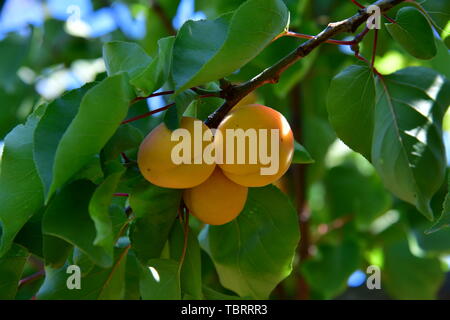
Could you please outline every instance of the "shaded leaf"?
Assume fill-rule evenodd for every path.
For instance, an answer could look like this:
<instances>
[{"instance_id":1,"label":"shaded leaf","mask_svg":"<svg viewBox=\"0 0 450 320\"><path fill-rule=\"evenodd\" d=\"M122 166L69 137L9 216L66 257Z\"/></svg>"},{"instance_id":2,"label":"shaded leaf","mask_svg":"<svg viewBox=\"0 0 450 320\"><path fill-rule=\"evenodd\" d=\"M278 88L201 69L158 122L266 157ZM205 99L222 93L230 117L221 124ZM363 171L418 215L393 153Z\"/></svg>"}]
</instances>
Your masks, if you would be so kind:
<instances>
[{"instance_id":1,"label":"shaded leaf","mask_svg":"<svg viewBox=\"0 0 450 320\"><path fill-rule=\"evenodd\" d=\"M328 116L331 123L339 138L352 149L360 153L370 160L374 121L375 95L375 83L371 69L365 66L353 65L348 67L333 78L328 92L327 103Z\"/></svg>"},{"instance_id":2,"label":"shaded leaf","mask_svg":"<svg viewBox=\"0 0 450 320\"><path fill-rule=\"evenodd\" d=\"M43 233L49 235L60 238L78 247L83 251L98 265L104 267L109 267L112 263L112 257L109 252L104 250L102 247L94 245L94 241L96 237L96 231L94 223L91 219L88 208L91 197L95 190L95 185L87 181L82 180L73 183L64 188L50 203L44 215L43 222Z\"/></svg>"},{"instance_id":3,"label":"shaded leaf","mask_svg":"<svg viewBox=\"0 0 450 320\"><path fill-rule=\"evenodd\" d=\"M141 296L143 300L177 300L181 299L181 293L179 276L178 271L178 262L167 259L153 259L148 262L148 267L143 268L141 275L140 288Z\"/></svg>"},{"instance_id":4,"label":"shaded leaf","mask_svg":"<svg viewBox=\"0 0 450 320\"><path fill-rule=\"evenodd\" d=\"M13 244L4 256L0 260L0 300L14 299L17 291L19 281L22 275L23 270L26 262L29 256L28 252L25 248L20 246L16 244Z\"/></svg>"},{"instance_id":5,"label":"shaded leaf","mask_svg":"<svg viewBox=\"0 0 450 320\"><path fill-rule=\"evenodd\" d=\"M43 106L34 112L28 119L25 125L19 125L7 135L1 160L0 175L0 222L1 226L0 231L1 235L0 252L0 257L8 250L13 240L17 233L30 218L40 209L43 204L43 192L42 187L33 159L33 133L45 106Z\"/></svg>"},{"instance_id":6,"label":"shaded leaf","mask_svg":"<svg viewBox=\"0 0 450 320\"><path fill-rule=\"evenodd\" d=\"M135 43L120 41L112 41L104 44L103 49L103 57L108 75L109 77L123 72L127 72L130 78L138 75L153 61L147 54L142 47Z\"/></svg>"},{"instance_id":7,"label":"shaded leaf","mask_svg":"<svg viewBox=\"0 0 450 320\"><path fill-rule=\"evenodd\" d=\"M188 235L186 251L183 264L180 275L181 291L183 294L187 294L193 299L202 299L203 296L202 291L202 275L200 247L196 236L193 230L189 230ZM184 233L183 228L180 223L175 222L171 232L169 240L170 258L176 261L180 261L182 255L184 244Z\"/></svg>"},{"instance_id":8,"label":"shaded leaf","mask_svg":"<svg viewBox=\"0 0 450 320\"><path fill-rule=\"evenodd\" d=\"M250 188L246 205L240 215L233 221L221 226L206 226L200 235L200 242L203 249L208 252L213 261L219 276L221 284L225 287L236 292L242 297L247 296L258 299L265 299L280 281L289 275L292 269L292 263L300 236L296 211L286 196L273 185L260 188Z\"/></svg>"},{"instance_id":9,"label":"shaded leaf","mask_svg":"<svg viewBox=\"0 0 450 320\"><path fill-rule=\"evenodd\" d=\"M389 23L385 24L388 31L395 40L411 55L419 59L431 59L436 55L437 51L434 37L432 29L427 19L418 9L411 7L404 7L397 12L396 23Z\"/></svg>"},{"instance_id":10,"label":"shaded leaf","mask_svg":"<svg viewBox=\"0 0 450 320\"><path fill-rule=\"evenodd\" d=\"M181 197L181 190L162 188L151 184L145 181L136 186L132 191L130 195L129 201L136 219L133 225L130 233L130 237L133 249L141 262L145 263L150 259L159 257L168 238L170 230L177 215L179 205Z\"/></svg>"},{"instance_id":11,"label":"shaded leaf","mask_svg":"<svg viewBox=\"0 0 450 320\"><path fill-rule=\"evenodd\" d=\"M382 179L385 186L399 198L416 206L420 212L428 218L433 220L433 213L430 207L430 200L441 185L445 176L445 168L446 164L444 147L442 139L442 121L443 115L450 101L450 83L441 75L430 69L419 67L411 67L383 77L377 84L377 101L375 117L374 139L372 149L372 162Z\"/></svg>"},{"instance_id":12,"label":"shaded leaf","mask_svg":"<svg viewBox=\"0 0 450 320\"><path fill-rule=\"evenodd\" d=\"M407 241L394 243L384 248L384 265L382 269L382 285L393 298L400 299L435 299L439 289L444 280L445 275L442 269L440 260L436 258L424 258L415 256L411 253Z\"/></svg>"}]
</instances>

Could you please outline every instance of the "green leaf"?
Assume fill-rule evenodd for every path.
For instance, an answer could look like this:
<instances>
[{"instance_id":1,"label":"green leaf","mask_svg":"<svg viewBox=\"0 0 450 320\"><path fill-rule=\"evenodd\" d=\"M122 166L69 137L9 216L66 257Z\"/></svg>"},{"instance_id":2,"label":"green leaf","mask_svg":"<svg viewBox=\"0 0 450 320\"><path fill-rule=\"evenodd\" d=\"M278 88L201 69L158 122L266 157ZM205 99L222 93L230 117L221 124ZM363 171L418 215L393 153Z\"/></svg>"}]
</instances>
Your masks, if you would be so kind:
<instances>
[{"instance_id":1,"label":"green leaf","mask_svg":"<svg viewBox=\"0 0 450 320\"><path fill-rule=\"evenodd\" d=\"M450 227L450 175L448 175L448 191L443 204L443 209L441 214L439 218L426 232L428 234L441 230L441 229Z\"/></svg>"},{"instance_id":2,"label":"green leaf","mask_svg":"<svg viewBox=\"0 0 450 320\"><path fill-rule=\"evenodd\" d=\"M107 170L109 174L107 177L96 189L89 203L89 213L91 218L94 222L96 230L96 237L93 244L101 247L112 256L112 252L114 244L115 236L113 232L113 227L110 215L110 206L112 202L113 195L116 190L120 180L125 171L125 167L119 162L109 162Z\"/></svg>"},{"instance_id":3,"label":"green leaf","mask_svg":"<svg viewBox=\"0 0 450 320\"><path fill-rule=\"evenodd\" d=\"M396 23L387 23L385 24L388 31L391 35L403 48L406 51L413 56L419 59L431 59L436 55L437 51L434 37L432 29L427 19L418 9L411 7L404 7L399 10L396 17Z\"/></svg>"},{"instance_id":4,"label":"green leaf","mask_svg":"<svg viewBox=\"0 0 450 320\"><path fill-rule=\"evenodd\" d=\"M314 163L314 161L309 153L306 149L306 148L296 141L294 141L294 153L292 163L301 164L307 164Z\"/></svg>"},{"instance_id":5,"label":"green leaf","mask_svg":"<svg viewBox=\"0 0 450 320\"><path fill-rule=\"evenodd\" d=\"M384 188L378 176L374 174L365 175L353 165L341 165L330 169L325 178L325 187L327 192L326 203L330 210L334 219L347 215L352 215L356 225L360 230L367 230L373 221L388 210L392 204L392 200L390 195Z\"/></svg>"},{"instance_id":6,"label":"green leaf","mask_svg":"<svg viewBox=\"0 0 450 320\"><path fill-rule=\"evenodd\" d=\"M192 87L227 76L247 63L257 55L279 34L287 27L289 16L287 8L281 0L247 0L233 13L225 14L214 20L188 21L180 29L176 38L173 51L173 78L178 92L182 92L188 88Z\"/></svg>"},{"instance_id":7,"label":"green leaf","mask_svg":"<svg viewBox=\"0 0 450 320\"><path fill-rule=\"evenodd\" d=\"M277 284L289 275L292 269L292 263L300 236L298 226L298 220L296 211L286 196L273 185L260 188L250 188L246 205L240 215L233 221L221 226L206 226L200 235L200 242L203 249L208 252L213 261L219 276L221 284L225 287L236 292L242 297L247 296L258 299L266 299Z\"/></svg>"},{"instance_id":8,"label":"green leaf","mask_svg":"<svg viewBox=\"0 0 450 320\"><path fill-rule=\"evenodd\" d=\"M345 290L347 282L349 276L360 267L361 260L360 249L357 243L350 240L348 240L342 243L330 245L330 244L319 245L316 256L305 261L302 265L302 272L310 286L316 291L325 295L326 299L334 298Z\"/></svg>"},{"instance_id":9,"label":"green leaf","mask_svg":"<svg viewBox=\"0 0 450 320\"><path fill-rule=\"evenodd\" d=\"M137 257L145 264L150 259L155 258L159 258L162 251L167 240L172 226L177 214L181 196L181 190L169 189L158 187L147 182L143 182L136 186L132 191L129 198L130 205L136 218L135 222L132 226L130 237L133 249L136 253Z\"/></svg>"},{"instance_id":10,"label":"green leaf","mask_svg":"<svg viewBox=\"0 0 450 320\"><path fill-rule=\"evenodd\" d=\"M29 117L25 125L19 125L9 133L5 139L5 143L1 161L0 174L0 221L1 229L0 258L9 249L15 236L27 221L40 209L43 204L43 192L42 187L33 159L33 133L45 106L43 106Z\"/></svg>"},{"instance_id":11,"label":"green leaf","mask_svg":"<svg viewBox=\"0 0 450 320\"><path fill-rule=\"evenodd\" d=\"M18 244L26 248L30 253L35 255L39 257L43 257L43 246L42 223L42 219L45 208L43 207L35 214L34 214L20 230L14 239L14 243Z\"/></svg>"},{"instance_id":12,"label":"green leaf","mask_svg":"<svg viewBox=\"0 0 450 320\"><path fill-rule=\"evenodd\" d=\"M143 136L140 130L136 128L129 124L125 124L120 126L105 146L102 151L102 157L105 161L109 160L113 160L117 158L121 153L129 150L134 148L138 148L144 137Z\"/></svg>"},{"instance_id":13,"label":"green leaf","mask_svg":"<svg viewBox=\"0 0 450 320\"><path fill-rule=\"evenodd\" d=\"M193 299L203 299L202 288L202 275L200 246L199 245L198 240L192 229L187 232L188 234L186 252L180 274L181 290L183 294L188 294ZM176 222L172 228L169 240L170 258L176 261L180 261L182 255L184 244L184 233L182 225Z\"/></svg>"},{"instance_id":14,"label":"green leaf","mask_svg":"<svg viewBox=\"0 0 450 320\"><path fill-rule=\"evenodd\" d=\"M60 268L65 264L67 259L72 251L73 245L63 239L50 235L44 234L42 239L43 243L43 256L45 261L45 265L51 266L53 268Z\"/></svg>"},{"instance_id":15,"label":"green leaf","mask_svg":"<svg viewBox=\"0 0 450 320\"><path fill-rule=\"evenodd\" d=\"M205 299L210 300L242 300L242 298L237 296L225 294L217 291L211 288L204 286L203 289L203 293L205 297Z\"/></svg>"},{"instance_id":16,"label":"green leaf","mask_svg":"<svg viewBox=\"0 0 450 320\"><path fill-rule=\"evenodd\" d=\"M124 300L140 300L140 287L139 289L140 282L141 266L138 260L132 251L130 251L127 258L125 276L125 291Z\"/></svg>"},{"instance_id":17,"label":"green leaf","mask_svg":"<svg viewBox=\"0 0 450 320\"><path fill-rule=\"evenodd\" d=\"M43 222L43 234L60 238L80 248L84 252L98 265L104 267L110 267L113 261L111 254L102 247L94 245L94 241L96 238L96 231L94 223L91 219L88 208L91 197L95 190L95 185L90 182L84 180L80 180L69 185L60 192L50 203L44 215Z\"/></svg>"},{"instance_id":18,"label":"green leaf","mask_svg":"<svg viewBox=\"0 0 450 320\"><path fill-rule=\"evenodd\" d=\"M99 153L102 148L111 137L127 114L129 105L132 95L126 74L122 73L105 79L87 92L84 96L77 114L65 132L60 141L54 158L52 182L47 197L47 201L55 191L60 188L79 170L90 161L92 157Z\"/></svg>"},{"instance_id":19,"label":"green leaf","mask_svg":"<svg viewBox=\"0 0 450 320\"><path fill-rule=\"evenodd\" d=\"M177 300L181 299L181 293L179 276L178 271L178 262L167 259L153 259L148 262L148 267L142 269L140 284L140 289L142 300Z\"/></svg>"},{"instance_id":20,"label":"green leaf","mask_svg":"<svg viewBox=\"0 0 450 320\"><path fill-rule=\"evenodd\" d=\"M23 270L26 262L29 256L28 251L24 248L14 243L7 252L0 260L0 300L14 299L17 291L19 281L22 275Z\"/></svg>"},{"instance_id":21,"label":"green leaf","mask_svg":"<svg viewBox=\"0 0 450 320\"><path fill-rule=\"evenodd\" d=\"M375 94L375 84L372 72L369 67L356 65L353 65L348 67L333 78L328 92L327 103L328 117L339 138L352 149L360 153L368 159L370 159L374 122Z\"/></svg>"},{"instance_id":22,"label":"green leaf","mask_svg":"<svg viewBox=\"0 0 450 320\"><path fill-rule=\"evenodd\" d=\"M450 101L450 83L441 75L430 69L419 67L411 67L383 77L377 84L377 103L375 113L374 139L372 149L372 161L385 186L399 198L416 206L421 213L431 220L433 219L433 213L430 207L430 200L441 185L445 176L445 151L442 139L442 121L443 115Z\"/></svg>"},{"instance_id":23,"label":"green leaf","mask_svg":"<svg viewBox=\"0 0 450 320\"><path fill-rule=\"evenodd\" d=\"M58 146L64 134L78 112L81 101L86 92L94 86L94 84L88 84L79 89L72 90L65 94L48 105L45 113L38 123L34 133L34 140L33 153L36 166L44 188L45 193L48 193L53 177L53 166Z\"/></svg>"},{"instance_id":24,"label":"green leaf","mask_svg":"<svg viewBox=\"0 0 450 320\"><path fill-rule=\"evenodd\" d=\"M45 280L37 295L37 299L42 300L86 300L107 299L118 300L123 299L125 290L125 270L127 258L128 247L120 249L116 249L114 263L111 268L94 267L88 274L82 276L80 281L81 289L68 289L67 284L68 278L74 274L67 273L68 264L59 269L54 269L50 267L46 267L46 275Z\"/></svg>"},{"instance_id":25,"label":"green leaf","mask_svg":"<svg viewBox=\"0 0 450 320\"><path fill-rule=\"evenodd\" d=\"M396 299L410 299L414 300L435 299L440 288L445 278L445 274L441 266L441 262L436 258L427 258L414 256L411 252L406 241L391 244L384 248L384 265L382 269L382 285L391 296Z\"/></svg>"},{"instance_id":26,"label":"green leaf","mask_svg":"<svg viewBox=\"0 0 450 320\"><path fill-rule=\"evenodd\" d=\"M103 59L104 59L108 76L113 76L122 72L127 72L130 78L132 78L140 74L153 61L147 54L142 47L135 43L119 41L112 41L104 44L103 49Z\"/></svg>"},{"instance_id":27,"label":"green leaf","mask_svg":"<svg viewBox=\"0 0 450 320\"><path fill-rule=\"evenodd\" d=\"M171 130L176 130L179 126L181 122L184 113L188 107L195 99L197 95L194 91L189 89L183 92L175 97L175 105L167 110L164 115L164 121L167 127Z\"/></svg>"},{"instance_id":28,"label":"green leaf","mask_svg":"<svg viewBox=\"0 0 450 320\"><path fill-rule=\"evenodd\" d=\"M171 36L158 40L158 55L143 71L133 77L130 82L134 86L140 90L143 95L148 95L162 87L169 77L172 61L172 55L173 45L175 40L175 36Z\"/></svg>"}]
</instances>

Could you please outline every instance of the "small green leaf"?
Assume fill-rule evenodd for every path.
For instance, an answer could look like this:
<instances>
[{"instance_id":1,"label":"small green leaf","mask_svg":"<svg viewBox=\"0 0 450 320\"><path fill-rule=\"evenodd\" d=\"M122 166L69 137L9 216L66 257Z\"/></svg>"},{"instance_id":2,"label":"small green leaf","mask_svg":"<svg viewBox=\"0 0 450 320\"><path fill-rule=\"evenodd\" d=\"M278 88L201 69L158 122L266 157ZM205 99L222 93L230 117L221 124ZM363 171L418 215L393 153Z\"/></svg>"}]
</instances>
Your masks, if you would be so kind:
<instances>
[{"instance_id":1,"label":"small green leaf","mask_svg":"<svg viewBox=\"0 0 450 320\"><path fill-rule=\"evenodd\" d=\"M247 0L233 13L225 14L214 20L187 21L180 29L176 38L173 51L173 77L178 93L192 87L227 76L244 65L256 56L279 34L286 28L289 18L289 13L282 0Z\"/></svg>"},{"instance_id":2,"label":"small green leaf","mask_svg":"<svg viewBox=\"0 0 450 320\"><path fill-rule=\"evenodd\" d=\"M181 293L178 269L179 264L176 261L167 259L153 259L148 262L148 267L144 267L141 274L140 287L141 296L143 300L177 300L181 299Z\"/></svg>"},{"instance_id":3,"label":"small green leaf","mask_svg":"<svg viewBox=\"0 0 450 320\"><path fill-rule=\"evenodd\" d=\"M133 249L141 262L145 263L150 259L159 257L168 238L172 226L177 215L182 191L174 189L168 189L155 186L145 181L137 185L132 191L130 195L129 201L136 219L133 225L130 233L130 237Z\"/></svg>"},{"instance_id":4,"label":"small green leaf","mask_svg":"<svg viewBox=\"0 0 450 320\"><path fill-rule=\"evenodd\" d=\"M110 267L113 261L111 254L102 247L94 245L94 241L96 238L96 231L94 223L91 219L88 208L91 197L95 190L95 185L87 181L81 180L73 183L62 189L60 193L51 201L44 215L42 228L45 235L49 235L60 238L73 245L78 247L83 251L98 265L104 267Z\"/></svg>"},{"instance_id":5,"label":"small green leaf","mask_svg":"<svg viewBox=\"0 0 450 320\"><path fill-rule=\"evenodd\" d=\"M158 39L158 55L142 72L136 75L131 79L130 83L141 91L142 95L148 95L152 93L156 90L162 87L169 77L172 61L172 53L175 36Z\"/></svg>"},{"instance_id":6,"label":"small green leaf","mask_svg":"<svg viewBox=\"0 0 450 320\"><path fill-rule=\"evenodd\" d=\"M0 258L9 249L15 236L27 221L42 207L44 198L42 187L33 159L33 133L45 106L43 106L28 118L26 125L19 125L9 133L5 139L5 143L1 161L0 174L0 232L1 236L0 247Z\"/></svg>"},{"instance_id":7,"label":"small green leaf","mask_svg":"<svg viewBox=\"0 0 450 320\"><path fill-rule=\"evenodd\" d=\"M60 188L79 170L90 161L92 157L98 154L117 129L123 119L125 118L132 95L126 74L123 73L106 78L86 93L83 98L78 112L59 142L57 150L54 158L52 182L47 197L47 201L54 192Z\"/></svg>"},{"instance_id":8,"label":"small green leaf","mask_svg":"<svg viewBox=\"0 0 450 320\"><path fill-rule=\"evenodd\" d=\"M313 257L305 261L302 265L302 272L310 286L316 291L324 295L326 299L334 298L345 290L347 281L349 276L360 267L361 259L360 249L356 242L348 240L343 243L331 245L327 244L320 245L317 250L317 254Z\"/></svg>"},{"instance_id":9,"label":"small green leaf","mask_svg":"<svg viewBox=\"0 0 450 320\"><path fill-rule=\"evenodd\" d=\"M113 76L122 72L127 72L130 78L132 78L140 74L152 61L152 60L147 54L142 47L135 43L119 41L112 41L104 44L103 49L103 59L104 59L108 76Z\"/></svg>"},{"instance_id":10,"label":"small green leaf","mask_svg":"<svg viewBox=\"0 0 450 320\"><path fill-rule=\"evenodd\" d=\"M74 275L74 273L67 273L67 264L58 270L50 267L45 267L46 275L45 280L36 296L40 300L94 300L98 299L115 300L123 299L125 291L125 271L127 259L128 247L124 248L116 249L115 252L114 264L109 268L94 267L90 272L85 275L81 269L82 276L80 280L81 289L70 290L66 284L70 281L69 277Z\"/></svg>"},{"instance_id":11,"label":"small green leaf","mask_svg":"<svg viewBox=\"0 0 450 320\"><path fill-rule=\"evenodd\" d=\"M385 186L399 198L416 206L420 212L429 219L433 220L433 213L430 207L430 200L440 187L444 179L446 163L444 145L442 139L442 118L450 102L450 82L441 75L430 69L419 67L410 67L383 77L377 84L377 101L375 117L374 139L372 149L372 161Z\"/></svg>"},{"instance_id":12,"label":"small green leaf","mask_svg":"<svg viewBox=\"0 0 450 320\"><path fill-rule=\"evenodd\" d=\"M418 9L411 7L404 7L399 10L396 17L396 23L387 23L386 28L394 39L411 55L419 59L431 59L436 55L437 51L434 37L432 29L427 19Z\"/></svg>"},{"instance_id":13,"label":"small green leaf","mask_svg":"<svg viewBox=\"0 0 450 320\"><path fill-rule=\"evenodd\" d=\"M375 84L372 72L369 67L356 65L353 65L348 67L333 78L328 92L327 103L328 117L339 138L352 149L360 153L368 159L370 159L374 122L375 94Z\"/></svg>"},{"instance_id":14,"label":"small green leaf","mask_svg":"<svg viewBox=\"0 0 450 320\"><path fill-rule=\"evenodd\" d=\"M306 149L306 148L296 141L294 141L294 153L292 163L299 164L307 164L314 163L314 161L309 153Z\"/></svg>"},{"instance_id":15,"label":"small green leaf","mask_svg":"<svg viewBox=\"0 0 450 320\"><path fill-rule=\"evenodd\" d=\"M218 273L221 283L224 287L234 291L242 297L246 296L258 299L266 299L277 284L289 275L292 269L292 263L300 236L298 226L298 220L296 211L286 196L273 185L257 188L250 188L246 205L240 215L233 221L221 226L205 226L200 235L200 242L202 247L211 257Z\"/></svg>"},{"instance_id":16,"label":"small green leaf","mask_svg":"<svg viewBox=\"0 0 450 320\"><path fill-rule=\"evenodd\" d=\"M28 251L24 248L14 243L7 252L0 260L0 300L14 299L17 291L19 281L22 275L23 270L26 262L29 256Z\"/></svg>"},{"instance_id":17,"label":"small green leaf","mask_svg":"<svg viewBox=\"0 0 450 320\"><path fill-rule=\"evenodd\" d=\"M125 171L125 167L121 163L113 161L107 164L108 168L106 170L110 173L107 177L96 189L89 203L89 213L91 218L94 222L96 230L96 237L94 241L94 245L103 247L102 248L111 255L112 255L115 237L113 230L112 220L110 216L110 206L112 202L113 195L116 190L120 180Z\"/></svg>"},{"instance_id":18,"label":"small green leaf","mask_svg":"<svg viewBox=\"0 0 450 320\"><path fill-rule=\"evenodd\" d=\"M188 231L187 248L180 274L181 290L183 294L188 294L193 299L203 299L202 288L202 276L200 247L197 238L192 229ZM176 222L172 228L169 240L170 258L176 261L180 261L182 255L184 244L184 233L182 225Z\"/></svg>"},{"instance_id":19,"label":"small green leaf","mask_svg":"<svg viewBox=\"0 0 450 320\"><path fill-rule=\"evenodd\" d=\"M450 175L448 175L448 191L443 204L443 209L441 214L438 220L427 230L426 229L426 233L432 233L441 230L441 229L450 227Z\"/></svg>"}]
</instances>

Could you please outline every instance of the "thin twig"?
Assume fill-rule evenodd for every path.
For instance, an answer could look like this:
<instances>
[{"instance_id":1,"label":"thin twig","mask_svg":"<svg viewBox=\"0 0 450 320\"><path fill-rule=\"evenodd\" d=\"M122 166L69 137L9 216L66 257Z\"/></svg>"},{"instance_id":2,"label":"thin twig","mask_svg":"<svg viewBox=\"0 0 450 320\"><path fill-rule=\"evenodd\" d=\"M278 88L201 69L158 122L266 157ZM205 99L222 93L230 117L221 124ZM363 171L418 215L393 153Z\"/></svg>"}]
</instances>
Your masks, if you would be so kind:
<instances>
[{"instance_id":1,"label":"thin twig","mask_svg":"<svg viewBox=\"0 0 450 320\"><path fill-rule=\"evenodd\" d=\"M45 274L45 270L43 269L31 275L20 280L19 283L18 287L20 288L25 285L29 283L33 282L38 279L44 276Z\"/></svg>"},{"instance_id":2,"label":"thin twig","mask_svg":"<svg viewBox=\"0 0 450 320\"><path fill-rule=\"evenodd\" d=\"M142 119L154 114L161 112L169 108L174 105L176 104L174 103L172 103L165 106L148 112L143 114L126 120L121 122L121 124L124 124Z\"/></svg>"}]
</instances>

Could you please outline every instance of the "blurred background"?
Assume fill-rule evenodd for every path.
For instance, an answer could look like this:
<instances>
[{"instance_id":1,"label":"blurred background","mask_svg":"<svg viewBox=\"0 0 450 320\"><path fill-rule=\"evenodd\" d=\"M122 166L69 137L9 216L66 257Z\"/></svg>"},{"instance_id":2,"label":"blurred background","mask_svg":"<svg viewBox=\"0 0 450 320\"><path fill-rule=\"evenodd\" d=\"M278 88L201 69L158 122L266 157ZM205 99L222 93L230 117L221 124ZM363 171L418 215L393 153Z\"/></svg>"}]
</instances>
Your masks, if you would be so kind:
<instances>
[{"instance_id":1,"label":"blurred background","mask_svg":"<svg viewBox=\"0 0 450 320\"><path fill-rule=\"evenodd\" d=\"M302 239L307 229L308 246L299 248L299 258L294 263L294 273L272 293L275 299L314 298L360 299L405 298L418 291L429 292L429 297L450 298L450 228L428 236L422 233L430 224L411 206L395 198L385 190L371 165L362 157L349 150L336 136L327 120L326 105L326 94L331 78L349 65L357 62L348 47L326 44L285 72L279 84L266 86L246 98L250 102L258 101L282 111L290 121L298 140L309 150L316 163L310 165L295 165L277 186L291 196L304 219ZM153 57L157 51L157 40L175 33L186 20L212 18L237 8L243 0L136 0L120 1L98 0L0 0L0 155L5 135L16 125L22 123L36 105L60 96L64 91L76 88L104 76L105 68L102 58L102 43L117 40L137 42ZM284 0L291 12L291 30L315 35L329 22L350 17L358 8L349 0ZM438 55L430 61L419 61L409 56L392 40L386 31L380 30L376 66L381 73L390 73L408 66L419 65L430 67L450 77L450 60L449 51L442 42L438 42ZM275 62L296 47L303 40L282 38L268 48L249 64L230 76L230 80L238 82L247 80ZM423 3L443 30L449 22L449 0L431 0ZM382 266L382 290L368 290L366 286L366 267L372 263ZM162 96L148 100L142 108L153 109L163 106L166 102ZM361 45L362 56L370 57L373 37L370 33ZM450 159L450 118L447 114L444 125L448 159ZM433 200L434 209L438 212L446 192L446 185ZM148 130L159 121L157 116L142 123L141 128ZM298 291L298 283L308 287L306 298ZM205 276L211 282L217 281L214 274L209 275L205 267ZM22 292L22 298L27 298L29 294ZM388 16L395 17L395 12L390 12ZM437 39L440 31L435 29Z\"/></svg>"}]
</instances>

